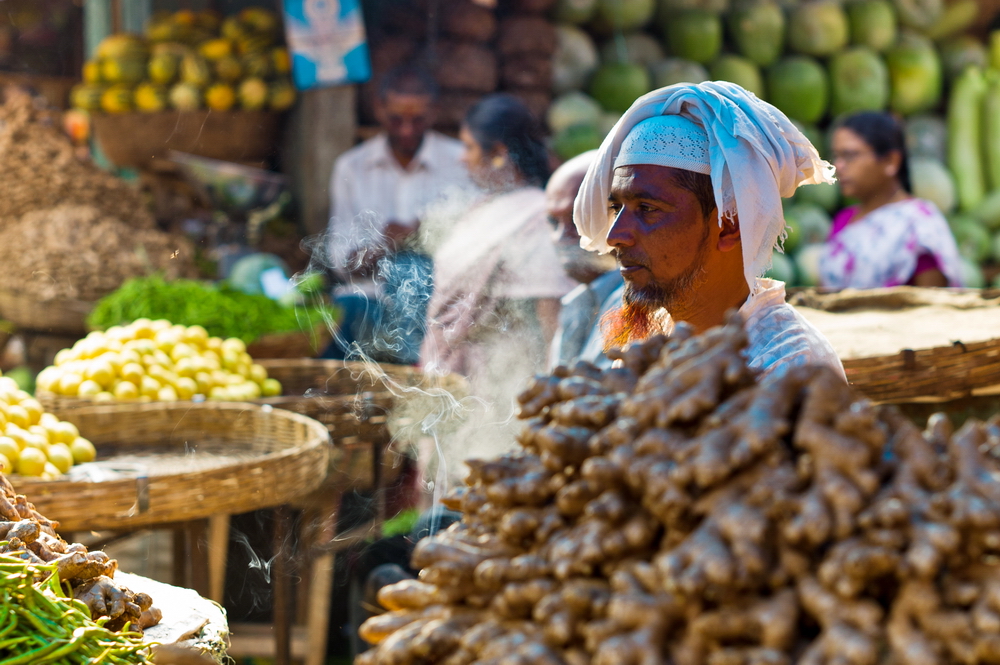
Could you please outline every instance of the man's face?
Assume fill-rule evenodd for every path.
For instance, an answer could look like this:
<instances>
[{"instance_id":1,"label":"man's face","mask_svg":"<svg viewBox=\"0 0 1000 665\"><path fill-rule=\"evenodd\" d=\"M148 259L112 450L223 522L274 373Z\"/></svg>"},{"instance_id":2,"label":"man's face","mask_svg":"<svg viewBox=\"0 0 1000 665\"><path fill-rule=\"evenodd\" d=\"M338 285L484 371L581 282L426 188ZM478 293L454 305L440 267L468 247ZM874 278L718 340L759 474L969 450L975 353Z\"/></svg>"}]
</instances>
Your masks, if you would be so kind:
<instances>
[{"instance_id":1,"label":"man's face","mask_svg":"<svg viewBox=\"0 0 1000 665\"><path fill-rule=\"evenodd\" d=\"M607 240L618 263L626 284L625 298L627 303L651 309L665 308L669 311L679 304L687 304L692 291L703 279L706 260L710 251L711 219L703 214L700 202L693 193L676 185L673 176L677 169L650 165L639 165L615 168L609 199L608 213L613 221Z\"/></svg>"},{"instance_id":2,"label":"man's face","mask_svg":"<svg viewBox=\"0 0 1000 665\"><path fill-rule=\"evenodd\" d=\"M585 174L585 168L578 171L567 173L557 170L550 179L546 187L546 210L552 230L552 238L563 269L570 278L581 283L589 283L615 266L613 260L608 254L603 256L580 247L580 236L573 222L573 204Z\"/></svg>"},{"instance_id":3,"label":"man's face","mask_svg":"<svg viewBox=\"0 0 1000 665\"><path fill-rule=\"evenodd\" d=\"M381 124L387 133L390 146L394 152L403 157L412 158L419 149L425 133L433 125L433 100L430 96L390 92L376 106L376 113Z\"/></svg>"}]
</instances>

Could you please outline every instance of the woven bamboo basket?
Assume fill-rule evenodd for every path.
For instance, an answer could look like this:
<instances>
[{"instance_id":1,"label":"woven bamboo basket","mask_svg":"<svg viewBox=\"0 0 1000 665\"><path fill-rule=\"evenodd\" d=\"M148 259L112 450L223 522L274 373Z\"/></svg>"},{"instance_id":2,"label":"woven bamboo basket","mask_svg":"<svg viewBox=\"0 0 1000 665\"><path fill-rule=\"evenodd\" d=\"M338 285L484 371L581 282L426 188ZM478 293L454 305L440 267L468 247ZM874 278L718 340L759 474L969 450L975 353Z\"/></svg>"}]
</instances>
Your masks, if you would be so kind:
<instances>
[{"instance_id":1,"label":"woven bamboo basket","mask_svg":"<svg viewBox=\"0 0 1000 665\"><path fill-rule=\"evenodd\" d=\"M205 518L217 514L234 514L288 503L318 488L326 476L330 449L328 432L321 424L293 412L246 404L200 404L157 403L140 405L93 406L68 411L64 417L78 427L82 435L95 442L102 465L120 473L103 481L56 480L50 481L14 476L9 479L19 493L26 494L42 514L61 523L61 530L129 529Z\"/></svg>"},{"instance_id":2,"label":"woven bamboo basket","mask_svg":"<svg viewBox=\"0 0 1000 665\"><path fill-rule=\"evenodd\" d=\"M333 337L325 324L317 327L314 332L300 331L264 335L247 346L247 353L256 360L267 359L311 358L324 350Z\"/></svg>"},{"instance_id":3,"label":"woven bamboo basket","mask_svg":"<svg viewBox=\"0 0 1000 665\"><path fill-rule=\"evenodd\" d=\"M942 402L976 394L1000 383L1000 294L992 291L895 287L862 291L824 292L810 289L792 295L789 301L831 341L841 358L849 381L855 388L873 400L885 403L924 402Z\"/></svg>"},{"instance_id":4,"label":"woven bamboo basket","mask_svg":"<svg viewBox=\"0 0 1000 665\"><path fill-rule=\"evenodd\" d=\"M0 288L0 316L22 329L48 333L83 336L87 333L86 318L94 306L94 302L78 300L60 300L41 302L29 295Z\"/></svg>"}]
</instances>

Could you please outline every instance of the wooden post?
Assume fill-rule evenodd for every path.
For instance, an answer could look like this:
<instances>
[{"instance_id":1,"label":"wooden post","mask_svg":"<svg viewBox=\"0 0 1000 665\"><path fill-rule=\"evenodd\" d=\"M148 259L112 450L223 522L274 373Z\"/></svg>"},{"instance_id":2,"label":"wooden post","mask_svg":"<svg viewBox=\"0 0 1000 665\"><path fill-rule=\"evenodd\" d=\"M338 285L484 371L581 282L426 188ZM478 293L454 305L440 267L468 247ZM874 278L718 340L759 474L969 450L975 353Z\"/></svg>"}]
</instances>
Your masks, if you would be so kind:
<instances>
[{"instance_id":1,"label":"wooden post","mask_svg":"<svg viewBox=\"0 0 1000 665\"><path fill-rule=\"evenodd\" d=\"M287 150L284 156L285 170L291 176L295 189L294 194L299 204L305 232L309 234L323 233L326 229L329 219L330 194L329 187L333 164L336 158L354 145L357 127L356 110L356 85L346 85L303 91L290 119L288 130Z\"/></svg>"}]
</instances>

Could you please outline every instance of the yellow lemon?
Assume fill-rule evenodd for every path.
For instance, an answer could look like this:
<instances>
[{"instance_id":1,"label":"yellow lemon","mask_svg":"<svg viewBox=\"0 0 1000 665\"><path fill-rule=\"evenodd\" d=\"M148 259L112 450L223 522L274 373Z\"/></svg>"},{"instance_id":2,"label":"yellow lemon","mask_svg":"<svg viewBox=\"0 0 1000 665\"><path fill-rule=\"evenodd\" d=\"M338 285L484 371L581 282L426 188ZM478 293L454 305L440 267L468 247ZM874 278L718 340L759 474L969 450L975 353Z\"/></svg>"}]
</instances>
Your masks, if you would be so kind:
<instances>
[{"instance_id":1,"label":"yellow lemon","mask_svg":"<svg viewBox=\"0 0 1000 665\"><path fill-rule=\"evenodd\" d=\"M55 425L59 423L59 419L54 415L46 412L47 413L43 413L39 421L39 424L44 427L50 427Z\"/></svg>"},{"instance_id":2,"label":"yellow lemon","mask_svg":"<svg viewBox=\"0 0 1000 665\"><path fill-rule=\"evenodd\" d=\"M239 353L231 349L224 349L222 356L222 367L233 372L239 364L241 359Z\"/></svg>"},{"instance_id":3,"label":"yellow lemon","mask_svg":"<svg viewBox=\"0 0 1000 665\"><path fill-rule=\"evenodd\" d=\"M122 367L121 376L125 381L138 385L145 374L145 371L141 364L129 362Z\"/></svg>"},{"instance_id":4,"label":"yellow lemon","mask_svg":"<svg viewBox=\"0 0 1000 665\"><path fill-rule=\"evenodd\" d=\"M236 386L243 385L244 381L243 377L237 374L228 374L226 378L226 384L230 386Z\"/></svg>"},{"instance_id":5,"label":"yellow lemon","mask_svg":"<svg viewBox=\"0 0 1000 665\"><path fill-rule=\"evenodd\" d=\"M0 473L9 474L13 473L14 469L14 465L8 457L0 452Z\"/></svg>"},{"instance_id":6,"label":"yellow lemon","mask_svg":"<svg viewBox=\"0 0 1000 665\"><path fill-rule=\"evenodd\" d=\"M144 376L141 381L140 388L141 395L148 397L152 399L156 399L160 389L162 386L157 380L149 376Z\"/></svg>"},{"instance_id":7,"label":"yellow lemon","mask_svg":"<svg viewBox=\"0 0 1000 665\"><path fill-rule=\"evenodd\" d=\"M155 334L155 330L153 326L153 322L147 318L141 318L132 322L128 328L130 329L130 335L132 339L152 338Z\"/></svg>"},{"instance_id":8,"label":"yellow lemon","mask_svg":"<svg viewBox=\"0 0 1000 665\"><path fill-rule=\"evenodd\" d=\"M183 340L193 345L204 346L209 337L206 329L199 325L195 325L186 328Z\"/></svg>"},{"instance_id":9,"label":"yellow lemon","mask_svg":"<svg viewBox=\"0 0 1000 665\"><path fill-rule=\"evenodd\" d=\"M217 352L221 350L223 342L222 338L216 337L210 337L206 340L205 347L208 350L215 351Z\"/></svg>"},{"instance_id":10,"label":"yellow lemon","mask_svg":"<svg viewBox=\"0 0 1000 665\"><path fill-rule=\"evenodd\" d=\"M136 399L139 395L139 389L136 383L129 381L122 381L115 386L113 394L115 398L125 401ZM141 381L141 376L139 380Z\"/></svg>"},{"instance_id":11,"label":"yellow lemon","mask_svg":"<svg viewBox=\"0 0 1000 665\"><path fill-rule=\"evenodd\" d=\"M15 468L18 474L26 476L39 476L45 471L45 466L48 462L46 455L42 450L31 448L27 448L22 451Z\"/></svg>"},{"instance_id":12,"label":"yellow lemon","mask_svg":"<svg viewBox=\"0 0 1000 665\"><path fill-rule=\"evenodd\" d=\"M168 385L169 386L164 386L157 392L157 400L165 402L171 402L178 401L178 395L176 391L173 387Z\"/></svg>"},{"instance_id":13,"label":"yellow lemon","mask_svg":"<svg viewBox=\"0 0 1000 665\"><path fill-rule=\"evenodd\" d=\"M26 431L12 423L8 423L4 429L5 435L15 441L19 447L19 448L23 450L26 444L26 438L28 434Z\"/></svg>"},{"instance_id":14,"label":"yellow lemon","mask_svg":"<svg viewBox=\"0 0 1000 665\"><path fill-rule=\"evenodd\" d=\"M122 368L129 363L140 364L141 366L141 361L142 355L133 349L124 350L118 354L122 361ZM122 372L120 368L118 372Z\"/></svg>"},{"instance_id":15,"label":"yellow lemon","mask_svg":"<svg viewBox=\"0 0 1000 665\"><path fill-rule=\"evenodd\" d=\"M193 378L197 371L195 367L194 359L185 357L178 360L175 365L174 368L175 373L179 376Z\"/></svg>"},{"instance_id":16,"label":"yellow lemon","mask_svg":"<svg viewBox=\"0 0 1000 665\"><path fill-rule=\"evenodd\" d=\"M55 428L56 440L55 442L69 444L79 436L79 431L76 426L69 422L65 421L60 421Z\"/></svg>"},{"instance_id":17,"label":"yellow lemon","mask_svg":"<svg viewBox=\"0 0 1000 665\"><path fill-rule=\"evenodd\" d=\"M73 352L69 349L62 349L56 353L54 360L54 365L58 366L70 361L73 356Z\"/></svg>"},{"instance_id":18,"label":"yellow lemon","mask_svg":"<svg viewBox=\"0 0 1000 665\"><path fill-rule=\"evenodd\" d=\"M115 397L113 393L108 391L102 391L93 397L95 402L102 403L107 403L115 401Z\"/></svg>"},{"instance_id":19,"label":"yellow lemon","mask_svg":"<svg viewBox=\"0 0 1000 665\"><path fill-rule=\"evenodd\" d=\"M13 405L8 408L7 418L9 423L11 423L25 430L31 424L28 412L25 408L19 405Z\"/></svg>"},{"instance_id":20,"label":"yellow lemon","mask_svg":"<svg viewBox=\"0 0 1000 665\"><path fill-rule=\"evenodd\" d=\"M258 384L262 384L268 377L267 370L262 365L256 364L252 364L250 367L250 374L249 378Z\"/></svg>"},{"instance_id":21,"label":"yellow lemon","mask_svg":"<svg viewBox=\"0 0 1000 665\"><path fill-rule=\"evenodd\" d=\"M194 378L197 385L197 394L208 395L211 389L214 385L211 375L204 372L198 372Z\"/></svg>"},{"instance_id":22,"label":"yellow lemon","mask_svg":"<svg viewBox=\"0 0 1000 665\"><path fill-rule=\"evenodd\" d=\"M209 399L214 400L218 400L227 401L231 399L231 395L229 389L219 386L217 386L212 388L209 394Z\"/></svg>"},{"instance_id":23,"label":"yellow lemon","mask_svg":"<svg viewBox=\"0 0 1000 665\"><path fill-rule=\"evenodd\" d=\"M227 338L222 344L223 350L230 349L234 350L237 353L242 353L246 352L246 345L240 338Z\"/></svg>"},{"instance_id":24,"label":"yellow lemon","mask_svg":"<svg viewBox=\"0 0 1000 665\"><path fill-rule=\"evenodd\" d=\"M126 361L118 351L110 351L103 354L96 360L105 363L112 368L112 373L116 374L120 372L122 367Z\"/></svg>"},{"instance_id":25,"label":"yellow lemon","mask_svg":"<svg viewBox=\"0 0 1000 665\"><path fill-rule=\"evenodd\" d=\"M121 326L112 326L105 331L105 336L110 340L116 341L120 343L125 341L131 336L127 329Z\"/></svg>"},{"instance_id":26,"label":"yellow lemon","mask_svg":"<svg viewBox=\"0 0 1000 665\"><path fill-rule=\"evenodd\" d=\"M0 436L0 453L10 461L16 463L20 455L21 448L16 441L9 437L5 436Z\"/></svg>"},{"instance_id":27,"label":"yellow lemon","mask_svg":"<svg viewBox=\"0 0 1000 665\"><path fill-rule=\"evenodd\" d=\"M92 398L103 390L102 386L97 382L88 379L82 382L79 386L77 394L80 398Z\"/></svg>"},{"instance_id":28,"label":"yellow lemon","mask_svg":"<svg viewBox=\"0 0 1000 665\"><path fill-rule=\"evenodd\" d=\"M84 372L84 377L96 383L103 388L110 385L116 373L114 368L109 362L97 359L87 365L87 367Z\"/></svg>"},{"instance_id":29,"label":"yellow lemon","mask_svg":"<svg viewBox=\"0 0 1000 665\"><path fill-rule=\"evenodd\" d=\"M196 394L199 392L198 384L193 378L187 377L179 377L174 385L178 398L182 400L189 400Z\"/></svg>"},{"instance_id":30,"label":"yellow lemon","mask_svg":"<svg viewBox=\"0 0 1000 665\"><path fill-rule=\"evenodd\" d=\"M0 388L12 392L16 392L20 391L20 387L14 380L9 377L4 376L0 376Z\"/></svg>"},{"instance_id":31,"label":"yellow lemon","mask_svg":"<svg viewBox=\"0 0 1000 665\"><path fill-rule=\"evenodd\" d=\"M49 463L56 467L62 474L68 473L73 464L73 457L70 448L64 444L55 444L50 446L46 452Z\"/></svg>"},{"instance_id":32,"label":"yellow lemon","mask_svg":"<svg viewBox=\"0 0 1000 665\"><path fill-rule=\"evenodd\" d=\"M58 392L63 395L68 396L76 396L83 379L83 377L78 374L70 371L69 373L63 374L59 381Z\"/></svg>"},{"instance_id":33,"label":"yellow lemon","mask_svg":"<svg viewBox=\"0 0 1000 665\"><path fill-rule=\"evenodd\" d=\"M196 355L196 352L194 348L185 342L181 341L174 345L174 346L170 353L170 357L175 363L182 359L188 359Z\"/></svg>"},{"instance_id":34,"label":"yellow lemon","mask_svg":"<svg viewBox=\"0 0 1000 665\"><path fill-rule=\"evenodd\" d=\"M53 480L60 477L62 475L58 468L50 462L46 462L43 472L40 477L44 480Z\"/></svg>"},{"instance_id":35,"label":"yellow lemon","mask_svg":"<svg viewBox=\"0 0 1000 665\"><path fill-rule=\"evenodd\" d=\"M262 392L261 388L258 384L251 381L246 381L241 385L243 385L249 399L258 399L262 396Z\"/></svg>"},{"instance_id":36,"label":"yellow lemon","mask_svg":"<svg viewBox=\"0 0 1000 665\"><path fill-rule=\"evenodd\" d=\"M173 362L167 353L162 350L158 349L152 353L152 355L156 362L165 368L170 368L173 366Z\"/></svg>"},{"instance_id":37,"label":"yellow lemon","mask_svg":"<svg viewBox=\"0 0 1000 665\"><path fill-rule=\"evenodd\" d=\"M233 371L237 374L246 379L249 379L251 374L251 366L249 363L245 363L241 362L235 367Z\"/></svg>"},{"instance_id":38,"label":"yellow lemon","mask_svg":"<svg viewBox=\"0 0 1000 665\"><path fill-rule=\"evenodd\" d=\"M159 319L152 321L152 327L155 333L170 329L173 325L171 322L165 319Z\"/></svg>"},{"instance_id":39,"label":"yellow lemon","mask_svg":"<svg viewBox=\"0 0 1000 665\"><path fill-rule=\"evenodd\" d=\"M49 366L41 371L36 377L36 388L41 391L46 392L53 392L53 387L59 379L60 375L60 370L55 366Z\"/></svg>"},{"instance_id":40,"label":"yellow lemon","mask_svg":"<svg viewBox=\"0 0 1000 665\"><path fill-rule=\"evenodd\" d=\"M268 397L279 396L282 392L282 386L280 382L273 378L268 378L263 383L261 387L263 396Z\"/></svg>"},{"instance_id":41,"label":"yellow lemon","mask_svg":"<svg viewBox=\"0 0 1000 665\"><path fill-rule=\"evenodd\" d=\"M19 406L28 412L30 426L38 424L44 411L40 403L33 398L28 398L20 402Z\"/></svg>"},{"instance_id":42,"label":"yellow lemon","mask_svg":"<svg viewBox=\"0 0 1000 665\"><path fill-rule=\"evenodd\" d=\"M48 429L40 425L32 425L27 428L28 433L39 436L45 439L47 443L55 443L56 441L53 437L53 433Z\"/></svg>"},{"instance_id":43,"label":"yellow lemon","mask_svg":"<svg viewBox=\"0 0 1000 665\"><path fill-rule=\"evenodd\" d=\"M47 438L37 434L27 433L25 436L25 449L30 448L36 448L45 451L50 444Z\"/></svg>"},{"instance_id":44,"label":"yellow lemon","mask_svg":"<svg viewBox=\"0 0 1000 665\"><path fill-rule=\"evenodd\" d=\"M203 357L207 371L212 372L222 370L222 365L218 355L213 352L206 352Z\"/></svg>"},{"instance_id":45,"label":"yellow lemon","mask_svg":"<svg viewBox=\"0 0 1000 665\"><path fill-rule=\"evenodd\" d=\"M92 442L85 438L81 437L77 437L70 445L70 449L74 463L79 464L90 462L96 458L96 450Z\"/></svg>"}]
</instances>

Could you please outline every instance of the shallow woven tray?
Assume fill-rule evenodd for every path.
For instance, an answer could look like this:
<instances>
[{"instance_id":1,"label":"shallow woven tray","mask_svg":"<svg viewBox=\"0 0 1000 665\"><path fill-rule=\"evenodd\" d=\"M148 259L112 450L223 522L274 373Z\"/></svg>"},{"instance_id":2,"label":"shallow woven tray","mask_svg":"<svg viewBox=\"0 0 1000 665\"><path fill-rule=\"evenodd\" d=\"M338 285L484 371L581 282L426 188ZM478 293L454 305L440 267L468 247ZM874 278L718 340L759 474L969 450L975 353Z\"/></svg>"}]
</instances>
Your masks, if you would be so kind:
<instances>
[{"instance_id":1,"label":"shallow woven tray","mask_svg":"<svg viewBox=\"0 0 1000 665\"><path fill-rule=\"evenodd\" d=\"M829 337L842 360L849 382L862 393L879 402L944 401L970 395L1000 384L1000 302L994 292L897 287L867 291L846 290L838 293L801 292L789 300L814 324Z\"/></svg>"},{"instance_id":2,"label":"shallow woven tray","mask_svg":"<svg viewBox=\"0 0 1000 665\"><path fill-rule=\"evenodd\" d=\"M16 476L9 478L17 491L26 495L43 515L60 522L62 531L131 528L199 519L218 514L234 514L288 503L316 489L326 476L330 449L328 432L320 423L289 411L245 404L158 403L137 405L94 406L70 410L61 415L79 428L81 435L96 443L100 464L125 469L123 476L98 482L67 480L46 481Z\"/></svg>"},{"instance_id":3,"label":"shallow woven tray","mask_svg":"<svg viewBox=\"0 0 1000 665\"><path fill-rule=\"evenodd\" d=\"M82 336L87 333L86 318L95 305L94 302L78 300L59 300L42 302L26 294L0 289L0 316L14 324L19 328L33 331Z\"/></svg>"},{"instance_id":4,"label":"shallow woven tray","mask_svg":"<svg viewBox=\"0 0 1000 665\"><path fill-rule=\"evenodd\" d=\"M262 336L247 346L247 353L256 360L262 359L311 358L323 351L333 337L326 325L318 326L313 334L303 331L270 334Z\"/></svg>"}]
</instances>

